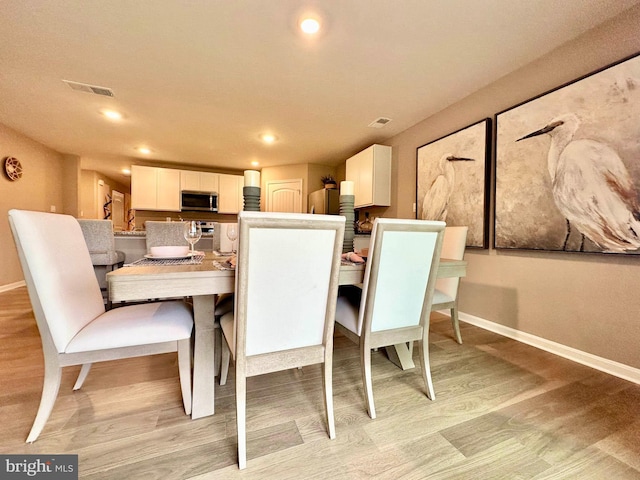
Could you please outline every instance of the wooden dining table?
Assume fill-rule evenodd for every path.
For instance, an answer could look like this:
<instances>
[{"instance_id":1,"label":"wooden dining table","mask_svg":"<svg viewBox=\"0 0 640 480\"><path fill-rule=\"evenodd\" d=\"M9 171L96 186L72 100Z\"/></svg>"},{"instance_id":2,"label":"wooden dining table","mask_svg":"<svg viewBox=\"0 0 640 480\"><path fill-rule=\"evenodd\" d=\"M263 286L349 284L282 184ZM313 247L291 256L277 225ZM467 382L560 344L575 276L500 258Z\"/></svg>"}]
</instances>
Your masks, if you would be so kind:
<instances>
[{"instance_id":1,"label":"wooden dining table","mask_svg":"<svg viewBox=\"0 0 640 480\"><path fill-rule=\"evenodd\" d=\"M124 267L107 274L109 298L112 303L160 298L189 297L193 298L195 338L194 348L193 371L192 420L214 414L215 408L214 396L215 390L215 337L214 314L216 295L234 292L235 274L234 269L223 269L218 266L229 257L218 256L208 251L200 264L165 265L157 264L133 265ZM350 285L362 283L365 269L365 265L343 264L340 269L339 281L341 285ZM438 278L461 277L466 274L466 261L441 259L438 271Z\"/></svg>"}]
</instances>

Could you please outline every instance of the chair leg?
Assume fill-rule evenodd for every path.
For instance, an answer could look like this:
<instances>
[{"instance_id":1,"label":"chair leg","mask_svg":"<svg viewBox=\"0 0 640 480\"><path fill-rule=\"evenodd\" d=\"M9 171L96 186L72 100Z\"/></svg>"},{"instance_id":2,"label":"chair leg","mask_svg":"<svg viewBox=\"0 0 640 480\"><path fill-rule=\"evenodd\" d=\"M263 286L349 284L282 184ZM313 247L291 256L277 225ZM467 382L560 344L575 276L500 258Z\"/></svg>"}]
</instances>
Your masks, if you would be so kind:
<instances>
[{"instance_id":1,"label":"chair leg","mask_svg":"<svg viewBox=\"0 0 640 480\"><path fill-rule=\"evenodd\" d=\"M221 356L220 379L220 385L225 385L227 380L228 373L230 361L230 349L227 343L226 337L222 334L221 345Z\"/></svg>"},{"instance_id":2,"label":"chair leg","mask_svg":"<svg viewBox=\"0 0 640 480\"><path fill-rule=\"evenodd\" d=\"M214 363L214 375L217 376L220 374L221 364L221 359L222 345L225 341L223 338L222 331L220 326L219 319L216 319L214 323L214 350L215 354Z\"/></svg>"},{"instance_id":3,"label":"chair leg","mask_svg":"<svg viewBox=\"0 0 640 480\"><path fill-rule=\"evenodd\" d=\"M191 378L191 338L186 338L188 339L179 340L177 348L178 352L178 357L179 375L182 395L185 412L187 415L191 414L192 407Z\"/></svg>"},{"instance_id":4,"label":"chair leg","mask_svg":"<svg viewBox=\"0 0 640 480\"><path fill-rule=\"evenodd\" d=\"M422 374L427 390L427 395L431 401L435 401L435 393L432 380L430 368L429 354L428 339L426 334L423 339L418 342L419 347L420 351L420 358L421 362Z\"/></svg>"},{"instance_id":5,"label":"chair leg","mask_svg":"<svg viewBox=\"0 0 640 480\"><path fill-rule=\"evenodd\" d=\"M376 415L372 387L371 355L371 349L368 344L361 340L360 346L361 354L361 365L365 400L366 405L370 418L375 419Z\"/></svg>"},{"instance_id":6,"label":"chair leg","mask_svg":"<svg viewBox=\"0 0 640 480\"><path fill-rule=\"evenodd\" d=\"M458 312L457 303L455 306L450 309L451 315L451 319L454 332L456 339L459 344L462 344L462 340L459 325Z\"/></svg>"},{"instance_id":7,"label":"chair leg","mask_svg":"<svg viewBox=\"0 0 640 480\"><path fill-rule=\"evenodd\" d=\"M243 372L239 372L236 367L236 377L235 381L236 385L236 406L237 428L238 466L239 464L239 469L245 469L247 464L246 451L246 378Z\"/></svg>"},{"instance_id":8,"label":"chair leg","mask_svg":"<svg viewBox=\"0 0 640 480\"><path fill-rule=\"evenodd\" d=\"M57 365L47 365L45 358L45 374L41 399L37 414L30 432L27 438L26 443L32 443L37 439L44 427L49 417L54 405L60 386L62 369Z\"/></svg>"},{"instance_id":9,"label":"chair leg","mask_svg":"<svg viewBox=\"0 0 640 480\"><path fill-rule=\"evenodd\" d=\"M74 391L79 390L82 386L90 370L92 365L91 363L87 363L82 365L81 369L75 384L73 388Z\"/></svg>"},{"instance_id":10,"label":"chair leg","mask_svg":"<svg viewBox=\"0 0 640 480\"><path fill-rule=\"evenodd\" d=\"M333 346L327 346L326 349L325 359L323 371L323 385L325 396L325 409L327 417L329 439L335 439L336 435L335 430L335 425L333 404L332 381L332 354Z\"/></svg>"}]
</instances>

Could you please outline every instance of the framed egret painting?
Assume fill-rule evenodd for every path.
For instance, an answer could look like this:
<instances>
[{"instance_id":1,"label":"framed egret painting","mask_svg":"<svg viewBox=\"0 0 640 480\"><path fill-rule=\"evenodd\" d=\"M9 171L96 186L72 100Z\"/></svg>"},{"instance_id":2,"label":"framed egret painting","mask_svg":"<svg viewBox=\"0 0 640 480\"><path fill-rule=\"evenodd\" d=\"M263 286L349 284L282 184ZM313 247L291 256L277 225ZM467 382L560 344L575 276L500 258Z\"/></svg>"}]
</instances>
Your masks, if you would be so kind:
<instances>
[{"instance_id":1,"label":"framed egret painting","mask_svg":"<svg viewBox=\"0 0 640 480\"><path fill-rule=\"evenodd\" d=\"M495 208L495 248L597 253L640 254L640 56L636 55L567 84L496 115Z\"/></svg>"},{"instance_id":2,"label":"framed egret painting","mask_svg":"<svg viewBox=\"0 0 640 480\"><path fill-rule=\"evenodd\" d=\"M488 187L489 171L491 119L487 118L419 147L417 153L416 219L441 220L452 226L468 226L467 247L488 248Z\"/></svg>"}]
</instances>

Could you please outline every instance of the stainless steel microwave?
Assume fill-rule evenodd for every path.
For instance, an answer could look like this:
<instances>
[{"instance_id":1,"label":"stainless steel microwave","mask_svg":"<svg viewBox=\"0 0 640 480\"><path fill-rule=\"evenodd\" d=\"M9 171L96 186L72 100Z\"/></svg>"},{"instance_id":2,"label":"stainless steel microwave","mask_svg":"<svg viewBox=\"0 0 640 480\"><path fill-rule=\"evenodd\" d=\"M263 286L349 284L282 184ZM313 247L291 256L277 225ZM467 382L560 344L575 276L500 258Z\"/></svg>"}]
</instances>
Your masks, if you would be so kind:
<instances>
[{"instance_id":1,"label":"stainless steel microwave","mask_svg":"<svg viewBox=\"0 0 640 480\"><path fill-rule=\"evenodd\" d=\"M181 192L181 211L199 211L218 212L218 196L216 192L184 191Z\"/></svg>"}]
</instances>

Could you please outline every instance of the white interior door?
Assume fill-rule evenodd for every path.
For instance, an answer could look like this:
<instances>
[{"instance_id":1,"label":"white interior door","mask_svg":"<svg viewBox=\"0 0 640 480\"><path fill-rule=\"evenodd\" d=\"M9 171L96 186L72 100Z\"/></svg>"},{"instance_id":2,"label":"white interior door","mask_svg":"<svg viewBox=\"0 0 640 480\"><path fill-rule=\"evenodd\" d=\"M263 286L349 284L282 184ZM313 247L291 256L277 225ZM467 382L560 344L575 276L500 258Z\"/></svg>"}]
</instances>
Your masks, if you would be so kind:
<instances>
[{"instance_id":1,"label":"white interior door","mask_svg":"<svg viewBox=\"0 0 640 480\"><path fill-rule=\"evenodd\" d=\"M112 194L112 216L113 226L115 230L124 230L125 222L125 213L124 198L124 194L113 189Z\"/></svg>"},{"instance_id":2,"label":"white interior door","mask_svg":"<svg viewBox=\"0 0 640 480\"><path fill-rule=\"evenodd\" d=\"M270 181L266 183L266 211L271 212L279 212L302 213L302 179L294 179L292 180L284 180Z\"/></svg>"}]
</instances>

